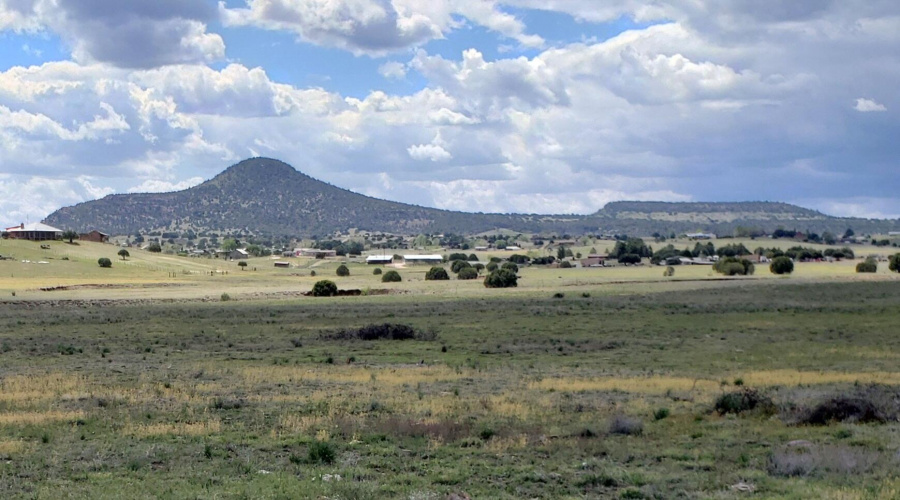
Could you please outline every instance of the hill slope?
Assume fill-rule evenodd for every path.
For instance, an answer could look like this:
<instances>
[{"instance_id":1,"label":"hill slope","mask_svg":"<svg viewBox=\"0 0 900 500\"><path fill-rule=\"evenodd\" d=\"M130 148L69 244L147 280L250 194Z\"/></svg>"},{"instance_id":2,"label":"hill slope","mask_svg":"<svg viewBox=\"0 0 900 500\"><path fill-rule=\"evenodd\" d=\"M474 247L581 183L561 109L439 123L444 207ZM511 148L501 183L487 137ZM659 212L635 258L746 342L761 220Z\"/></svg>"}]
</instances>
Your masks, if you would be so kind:
<instances>
[{"instance_id":1,"label":"hill slope","mask_svg":"<svg viewBox=\"0 0 900 500\"><path fill-rule=\"evenodd\" d=\"M462 213L417 206L371 198L318 181L277 160L254 158L236 164L212 179L190 189L172 193L111 195L102 199L60 209L46 218L48 224L67 229L86 230L94 227L112 234L158 231L207 231L296 236L323 235L352 228L408 234L446 232L470 234L504 228L524 232L552 232L576 234L608 232L638 234L701 231L729 234L738 226L756 227L770 231L780 227L802 230L842 232L849 226L858 232L883 232L900 229L899 221L879 221L830 217L815 211L782 203L757 202L747 203L696 203L614 202L592 215L535 215Z\"/></svg>"}]
</instances>

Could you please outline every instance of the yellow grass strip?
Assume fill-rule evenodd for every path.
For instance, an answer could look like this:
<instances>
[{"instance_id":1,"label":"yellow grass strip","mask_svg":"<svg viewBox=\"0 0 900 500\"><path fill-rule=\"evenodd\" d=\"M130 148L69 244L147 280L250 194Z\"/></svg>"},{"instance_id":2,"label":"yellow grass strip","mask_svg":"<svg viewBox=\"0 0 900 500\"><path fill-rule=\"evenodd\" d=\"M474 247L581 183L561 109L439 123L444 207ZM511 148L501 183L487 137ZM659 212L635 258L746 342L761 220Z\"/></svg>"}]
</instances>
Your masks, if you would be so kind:
<instances>
[{"instance_id":1,"label":"yellow grass strip","mask_svg":"<svg viewBox=\"0 0 900 500\"><path fill-rule=\"evenodd\" d=\"M0 457L8 457L12 455L16 455L22 453L26 448L26 443L22 441L18 440L0 440Z\"/></svg>"},{"instance_id":2,"label":"yellow grass strip","mask_svg":"<svg viewBox=\"0 0 900 500\"><path fill-rule=\"evenodd\" d=\"M684 377L658 376L649 377L550 378L528 384L529 389L540 390L553 390L565 392L594 391L620 391L641 394L664 394L670 391L683 391L714 392L720 390L720 381L709 379L696 379ZM723 375L722 379L730 379L736 376L743 378L745 385L755 387L810 385L819 385L841 383L848 383L900 385L900 372L821 372L790 370L772 370Z\"/></svg>"},{"instance_id":3,"label":"yellow grass strip","mask_svg":"<svg viewBox=\"0 0 900 500\"><path fill-rule=\"evenodd\" d=\"M463 372L458 372L445 366L409 366L379 369L358 367L324 367L312 369L308 367L292 366L255 366L238 369L238 373L246 383L250 385L306 382L361 383L376 381L380 385L401 385L406 384L413 385L420 382L428 383L457 380L469 376Z\"/></svg>"},{"instance_id":4,"label":"yellow grass strip","mask_svg":"<svg viewBox=\"0 0 900 500\"><path fill-rule=\"evenodd\" d=\"M49 411L45 412L10 412L0 413L0 425L20 425L29 424L36 425L50 422L75 420L84 417L83 412L79 411L68 412L54 411Z\"/></svg>"},{"instance_id":5,"label":"yellow grass strip","mask_svg":"<svg viewBox=\"0 0 900 500\"><path fill-rule=\"evenodd\" d=\"M83 390L90 384L85 376L66 373L50 373L38 375L18 375L5 378L0 381L0 402L23 402L32 401L37 402L56 398L62 394Z\"/></svg>"},{"instance_id":6,"label":"yellow grass strip","mask_svg":"<svg viewBox=\"0 0 900 500\"><path fill-rule=\"evenodd\" d=\"M217 420L188 423L183 422L140 425L128 424L123 430L123 434L136 437L145 437L169 435L186 436L197 436L213 434L221 431L221 422Z\"/></svg>"}]
</instances>

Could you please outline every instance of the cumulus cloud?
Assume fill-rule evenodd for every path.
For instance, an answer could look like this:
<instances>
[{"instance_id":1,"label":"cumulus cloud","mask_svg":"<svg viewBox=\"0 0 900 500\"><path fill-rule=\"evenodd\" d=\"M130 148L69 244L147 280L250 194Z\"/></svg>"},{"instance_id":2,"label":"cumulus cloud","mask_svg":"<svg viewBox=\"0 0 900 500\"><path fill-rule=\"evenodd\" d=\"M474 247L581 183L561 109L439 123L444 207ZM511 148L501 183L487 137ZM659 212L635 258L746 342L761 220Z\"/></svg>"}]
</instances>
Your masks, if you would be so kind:
<instances>
[{"instance_id":1,"label":"cumulus cloud","mask_svg":"<svg viewBox=\"0 0 900 500\"><path fill-rule=\"evenodd\" d=\"M217 17L216 9L206 0L155 0L151 2L140 0L0 0L0 30L35 31L46 29L58 34L68 43L75 59L81 62L101 62L129 68L147 68L170 64L201 63L216 61L224 57L224 42L220 35L207 32L207 23Z\"/></svg>"},{"instance_id":2,"label":"cumulus cloud","mask_svg":"<svg viewBox=\"0 0 900 500\"><path fill-rule=\"evenodd\" d=\"M457 18L463 18L517 41L524 46L539 47L545 42L540 36L526 33L526 27L522 21L502 9L502 3L491 0L247 0L246 8L227 8L223 1L218 4L224 24L231 26L254 26L272 30L282 30L296 33L301 40L322 45L342 48L358 54L382 55L387 53L421 45L431 40L444 38L446 34L465 25Z\"/></svg>"},{"instance_id":3,"label":"cumulus cloud","mask_svg":"<svg viewBox=\"0 0 900 500\"><path fill-rule=\"evenodd\" d=\"M127 190L128 193L160 193L182 191L197 185L205 180L201 177L193 177L179 182L174 182L156 179L149 179L136 186L132 187Z\"/></svg>"},{"instance_id":4,"label":"cumulus cloud","mask_svg":"<svg viewBox=\"0 0 900 500\"><path fill-rule=\"evenodd\" d=\"M870 99L862 98L858 98L855 105L854 109L860 112L866 113L871 112L883 112L887 111L886 106L875 101Z\"/></svg>"},{"instance_id":5,"label":"cumulus cloud","mask_svg":"<svg viewBox=\"0 0 900 500\"><path fill-rule=\"evenodd\" d=\"M402 63L394 61L382 64L379 68L379 73L386 78L393 79L402 79L406 77L407 71L406 66Z\"/></svg>"},{"instance_id":6,"label":"cumulus cloud","mask_svg":"<svg viewBox=\"0 0 900 500\"><path fill-rule=\"evenodd\" d=\"M424 144L411 146L407 150L411 158L421 161L425 160L429 160L433 162L439 162L451 160L453 155L441 146L436 144Z\"/></svg>"}]
</instances>

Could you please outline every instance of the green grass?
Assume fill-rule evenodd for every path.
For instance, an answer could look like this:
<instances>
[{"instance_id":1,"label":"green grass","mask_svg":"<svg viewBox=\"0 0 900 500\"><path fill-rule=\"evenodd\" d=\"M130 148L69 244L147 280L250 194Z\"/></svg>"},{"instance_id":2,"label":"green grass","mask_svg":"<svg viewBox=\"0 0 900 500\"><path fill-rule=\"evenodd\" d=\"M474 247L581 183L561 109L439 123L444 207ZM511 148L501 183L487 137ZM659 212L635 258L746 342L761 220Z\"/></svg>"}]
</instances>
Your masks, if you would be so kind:
<instances>
[{"instance_id":1,"label":"green grass","mask_svg":"<svg viewBox=\"0 0 900 500\"><path fill-rule=\"evenodd\" d=\"M751 482L759 498L896 498L900 487L896 474L900 429L896 421L880 425L793 426L788 417L796 408L873 381L900 387L897 281L806 281L794 278L700 282L570 283L554 290L590 290L554 299L547 286L491 294L482 287L456 294L450 281L442 293L423 283L405 295L311 299L199 301L11 302L0 305L0 492L3 497L71 498L242 497L436 498L462 491L476 498L743 498L731 485ZM864 470L850 473L824 469L801 478L773 474L769 461L789 442L802 439L828 450L850 450L872 461ZM712 403L737 380L770 396L780 410L776 415L715 415ZM331 341L333 330L387 322L438 332L436 341ZM642 424L641 434L609 432L617 415ZM350 279L373 280L372 274L352 273Z\"/></svg>"}]
</instances>

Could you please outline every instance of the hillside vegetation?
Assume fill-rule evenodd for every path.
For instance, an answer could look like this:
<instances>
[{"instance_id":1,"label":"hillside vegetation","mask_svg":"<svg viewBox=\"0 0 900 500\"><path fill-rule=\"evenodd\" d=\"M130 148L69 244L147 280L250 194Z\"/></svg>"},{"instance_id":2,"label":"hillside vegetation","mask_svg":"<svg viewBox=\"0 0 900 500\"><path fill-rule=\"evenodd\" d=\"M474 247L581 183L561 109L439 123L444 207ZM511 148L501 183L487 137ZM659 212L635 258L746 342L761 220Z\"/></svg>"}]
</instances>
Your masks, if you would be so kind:
<instances>
[{"instance_id":1,"label":"hillside vegetation","mask_svg":"<svg viewBox=\"0 0 900 500\"><path fill-rule=\"evenodd\" d=\"M874 233L900 230L898 221L835 218L810 210L782 203L677 203L625 202L611 203L597 213L589 215L541 215L464 213L417 206L367 197L314 179L277 160L255 157L236 164L214 178L190 189L171 193L110 195L102 199L60 209L46 218L46 223L62 228L83 231L95 228L111 234L131 234L138 232L193 230L281 236L316 236L353 228L402 234L441 233L472 234L499 229L508 229L521 232L582 234L611 233L641 234L700 231L730 234L740 226L772 231L781 226L806 231L842 233L850 226L859 233Z\"/></svg>"}]
</instances>

